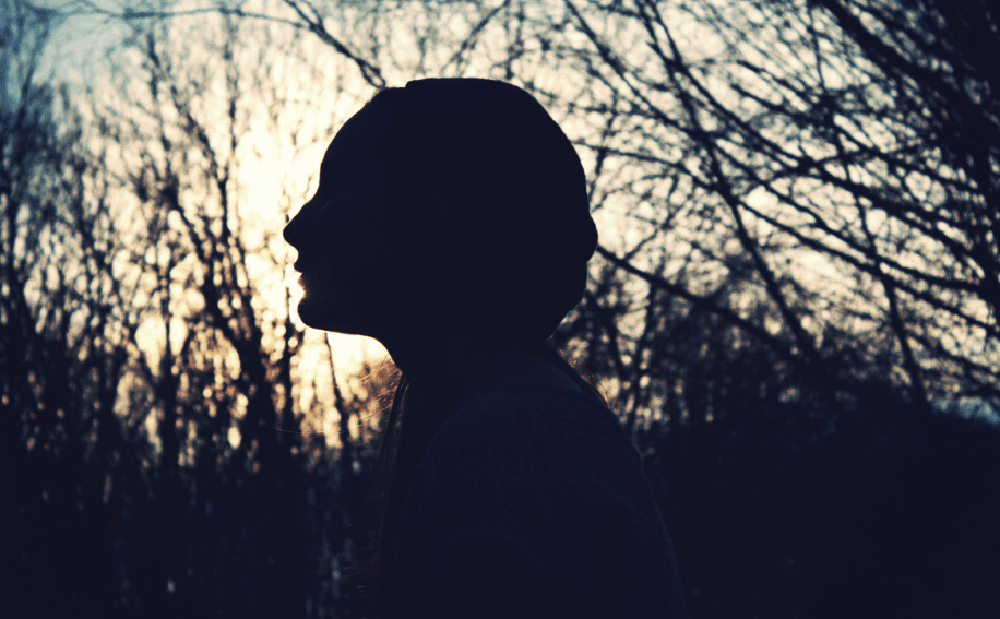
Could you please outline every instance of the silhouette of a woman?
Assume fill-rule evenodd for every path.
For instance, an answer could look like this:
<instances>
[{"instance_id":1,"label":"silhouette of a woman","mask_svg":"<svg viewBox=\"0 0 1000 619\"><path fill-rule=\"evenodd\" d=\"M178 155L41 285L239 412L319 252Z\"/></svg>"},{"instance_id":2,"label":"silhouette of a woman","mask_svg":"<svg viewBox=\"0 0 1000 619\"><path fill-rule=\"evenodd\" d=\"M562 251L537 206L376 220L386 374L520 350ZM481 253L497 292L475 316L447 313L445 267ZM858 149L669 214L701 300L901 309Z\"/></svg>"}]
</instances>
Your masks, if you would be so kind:
<instances>
[{"instance_id":1,"label":"silhouette of a woman","mask_svg":"<svg viewBox=\"0 0 1000 619\"><path fill-rule=\"evenodd\" d=\"M672 548L637 452L602 399L547 343L547 338L584 293L588 262L597 244L582 166L568 138L533 97L513 85L485 79L420 80L380 91L337 133L322 162L318 191L284 230L285 239L298 250L297 268L304 291L298 314L307 325L324 330L371 336L384 344L402 373L390 413L372 490L373 533L364 589L374 615L382 618L589 617L687 617Z\"/></svg>"}]
</instances>

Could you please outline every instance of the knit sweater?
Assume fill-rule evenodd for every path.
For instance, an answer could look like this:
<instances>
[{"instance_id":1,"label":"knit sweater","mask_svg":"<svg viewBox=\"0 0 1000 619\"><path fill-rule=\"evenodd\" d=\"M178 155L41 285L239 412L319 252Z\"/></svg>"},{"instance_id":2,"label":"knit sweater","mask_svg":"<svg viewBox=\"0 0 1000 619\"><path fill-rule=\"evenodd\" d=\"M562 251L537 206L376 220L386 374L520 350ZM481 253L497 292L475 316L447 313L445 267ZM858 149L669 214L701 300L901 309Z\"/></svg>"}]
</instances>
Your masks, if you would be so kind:
<instances>
[{"instance_id":1,"label":"knit sweater","mask_svg":"<svg viewBox=\"0 0 1000 619\"><path fill-rule=\"evenodd\" d=\"M495 387L477 395L443 423L430 442L407 493L397 538L395 562L397 613L399 619L426 617L433 602L424 595L448 549L465 544L497 548L536 568L531 580L555 599L561 616L569 618L633 618L684 619L688 617L671 542L638 453L606 404L589 394L555 385L510 385Z\"/></svg>"}]
</instances>

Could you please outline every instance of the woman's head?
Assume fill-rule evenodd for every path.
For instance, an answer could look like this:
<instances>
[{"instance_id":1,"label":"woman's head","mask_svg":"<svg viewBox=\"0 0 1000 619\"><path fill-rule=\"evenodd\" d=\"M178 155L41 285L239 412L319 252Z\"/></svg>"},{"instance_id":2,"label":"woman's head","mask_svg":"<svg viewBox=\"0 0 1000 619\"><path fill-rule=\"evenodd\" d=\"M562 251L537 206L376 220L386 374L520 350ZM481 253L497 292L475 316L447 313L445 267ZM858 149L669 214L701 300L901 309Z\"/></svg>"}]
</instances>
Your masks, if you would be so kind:
<instances>
[{"instance_id":1,"label":"woman's head","mask_svg":"<svg viewBox=\"0 0 1000 619\"><path fill-rule=\"evenodd\" d=\"M596 247L596 230L590 216L584 172L570 141L535 99L521 89L503 82L464 79L410 81L404 88L383 89L338 133L324 159L318 193L286 229L285 237L299 249L305 296L299 311L304 321L315 327L381 336L402 318L392 310L425 319L440 316L486 335L529 341L543 340L583 295L587 262ZM405 303L390 297L405 294Z\"/></svg>"}]
</instances>

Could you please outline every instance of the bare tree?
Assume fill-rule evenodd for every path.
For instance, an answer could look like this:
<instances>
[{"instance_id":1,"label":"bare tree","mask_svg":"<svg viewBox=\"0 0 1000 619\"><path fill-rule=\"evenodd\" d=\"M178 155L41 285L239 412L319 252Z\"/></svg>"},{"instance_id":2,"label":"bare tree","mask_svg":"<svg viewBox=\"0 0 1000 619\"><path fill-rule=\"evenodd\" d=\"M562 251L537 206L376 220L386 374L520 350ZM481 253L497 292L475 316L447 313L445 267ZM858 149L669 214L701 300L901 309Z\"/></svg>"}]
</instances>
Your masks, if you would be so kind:
<instances>
[{"instance_id":1,"label":"bare tree","mask_svg":"<svg viewBox=\"0 0 1000 619\"><path fill-rule=\"evenodd\" d=\"M995 98L990 95L988 55L972 51L996 48L995 17L983 3L809 3L698 2L667 6L652 2L566 2L556 8L525 5L513 12L523 49L513 67L558 68L567 79L543 87L544 68L513 73L563 115L592 167L592 203L606 230L601 251L631 294L614 301L615 311L598 310L592 324L618 343L605 352L639 364L613 363L612 377L628 391L651 372L668 383L677 378L675 365L657 366L640 353L651 339L650 302L656 289L667 295L659 302L688 309L673 315L682 323L691 312L709 312L771 352L779 371L795 375L772 395L789 399L808 384L829 401L861 391L867 383L888 380L923 408L968 396L995 398L997 369L996 271L995 208L990 206L996 170L988 136L995 132Z\"/></svg>"},{"instance_id":2,"label":"bare tree","mask_svg":"<svg viewBox=\"0 0 1000 619\"><path fill-rule=\"evenodd\" d=\"M984 4L972 3L948 17L932 4L914 3L909 8L926 24L902 28L902 8L890 3L866 9L886 26L862 31L854 2L819 8L805 3L733 4L707 2L689 4L687 14L663 14L658 4L639 2L606 7L605 18L635 33L649 50L640 62L627 59L593 23L597 7L580 8L568 3L576 28L588 36L587 67L630 111L623 122L663 127L662 141L650 130L638 147L613 149L630 165L659 169L667 181L695 187L697 194L686 198L695 218L678 218L666 204L660 210L675 269L635 269L636 261L605 250L604 256L653 285L680 295L712 280L679 280L685 262L676 255L693 251L732 275L734 267L749 269L747 281L763 292L771 311L742 326L750 335L765 335L767 314L779 319L779 334L759 339L839 391L887 369L917 403L959 395L995 395L997 325L993 303L996 245L980 240L990 227L988 175L973 183L964 138L954 139L925 118L938 113L952 119L962 110L975 135L991 135L987 111L997 104L981 94L989 75L974 69L984 56L963 55L969 75L962 84L979 103L942 105L935 97L955 97L944 67L935 82L919 74L919 65L945 59L930 50L904 64L899 56L912 46L890 37L927 38L935 33L920 31L931 23L968 22L977 9L980 24L990 23ZM704 59L675 32L686 29L702 33L719 51ZM962 36L958 24L936 32L938 41L973 40L995 45L997 36ZM736 310L744 295L723 295L715 303L721 316ZM886 367L878 361L884 351L892 359ZM671 140L687 148L669 150ZM590 143L595 152L609 147Z\"/></svg>"},{"instance_id":3,"label":"bare tree","mask_svg":"<svg viewBox=\"0 0 1000 619\"><path fill-rule=\"evenodd\" d=\"M991 183L996 183L988 137L995 131L988 51L996 46L995 16L978 0L944 6L934 2L696 2L670 6L654 2L567 2L504 2L463 5L371 3L347 15L335 7L288 2L289 12L268 13L314 35L347 58L365 60L356 69L369 85L379 86L364 66L378 66L382 80L444 74L495 77L522 83L561 117L591 168L592 204L608 230L628 230L600 250L627 284L631 301L621 301L611 330L626 363L612 362L613 382L631 394L621 402L638 402L634 386L651 374L663 386L676 379L676 366L650 361L654 289L668 296L677 321L693 311L709 312L772 353L784 386L769 390L773 397L795 398L801 382L830 402L851 397L871 381L889 381L925 409L966 398L995 398L997 389L996 248ZM366 36L345 44L347 27ZM609 325L606 311L591 325ZM461 24L447 31L438 26L445 22Z\"/></svg>"},{"instance_id":4,"label":"bare tree","mask_svg":"<svg viewBox=\"0 0 1000 619\"><path fill-rule=\"evenodd\" d=\"M0 71L3 106L0 110L0 210L3 216L0 286L0 382L0 421L8 470L21 472L12 503L19 532L18 571L24 581L17 594L33 602L35 612L73 613L79 606L109 604L120 596L114 575L122 558L119 533L111 526L122 504L118 484L141 483L138 458L144 445L137 431L138 419L119 416L118 391L132 354L140 309L135 303L135 282L118 276L117 263L127 251L117 232L101 152L90 152L83 146L93 131L73 105L67 90L54 88L37 75L54 15L17 2L5 2ZM44 577L71 582L62 596L44 595Z\"/></svg>"}]
</instances>

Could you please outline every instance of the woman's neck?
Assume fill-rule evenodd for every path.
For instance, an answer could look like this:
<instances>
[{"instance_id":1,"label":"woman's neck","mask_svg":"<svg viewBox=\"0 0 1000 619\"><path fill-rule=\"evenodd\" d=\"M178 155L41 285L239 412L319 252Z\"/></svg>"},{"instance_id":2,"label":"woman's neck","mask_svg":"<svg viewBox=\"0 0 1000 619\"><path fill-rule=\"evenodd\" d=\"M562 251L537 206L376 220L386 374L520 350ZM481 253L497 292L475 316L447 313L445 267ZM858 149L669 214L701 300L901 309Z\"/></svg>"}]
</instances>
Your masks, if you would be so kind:
<instances>
[{"instance_id":1,"label":"woman's neck","mask_svg":"<svg viewBox=\"0 0 1000 619\"><path fill-rule=\"evenodd\" d=\"M480 391L496 386L516 384L541 384L556 385L572 389L579 389L575 382L565 373L524 346L518 346L488 337L463 337L453 333L439 333L435 338L415 338L423 341L395 341L386 346L396 365L402 370L413 387L437 400L436 405L455 410Z\"/></svg>"},{"instance_id":2,"label":"woman's neck","mask_svg":"<svg viewBox=\"0 0 1000 619\"><path fill-rule=\"evenodd\" d=\"M510 352L510 348L488 338L464 337L452 331L425 329L418 334L384 342L394 362L406 376L413 388L427 394L435 394L434 400L448 400L447 404L454 407L459 406L480 387L479 383L486 379L497 359ZM440 406L446 402L437 402Z\"/></svg>"}]
</instances>

